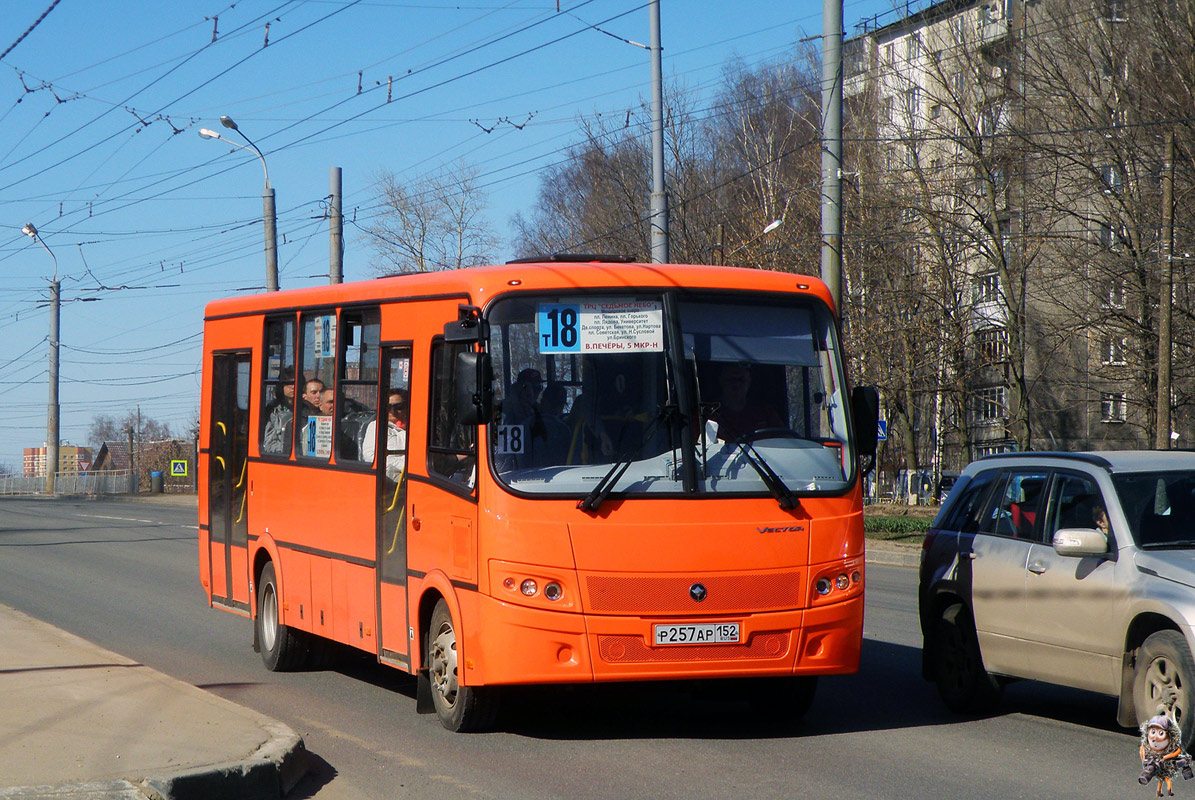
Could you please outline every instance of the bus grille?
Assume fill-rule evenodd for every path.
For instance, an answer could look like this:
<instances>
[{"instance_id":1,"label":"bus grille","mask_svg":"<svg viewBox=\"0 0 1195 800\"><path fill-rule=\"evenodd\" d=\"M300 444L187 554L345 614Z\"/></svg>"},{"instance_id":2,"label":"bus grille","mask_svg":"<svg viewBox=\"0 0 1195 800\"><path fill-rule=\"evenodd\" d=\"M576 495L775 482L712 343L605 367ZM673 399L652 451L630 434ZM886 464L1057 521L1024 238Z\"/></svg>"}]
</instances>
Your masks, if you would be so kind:
<instances>
[{"instance_id":1,"label":"bus grille","mask_svg":"<svg viewBox=\"0 0 1195 800\"><path fill-rule=\"evenodd\" d=\"M774 659L783 656L788 651L790 634L783 632L754 633L747 644L649 647L641 636L627 635L598 635L598 648L601 659L607 663L682 662L711 661L738 659Z\"/></svg>"},{"instance_id":2,"label":"bus grille","mask_svg":"<svg viewBox=\"0 0 1195 800\"><path fill-rule=\"evenodd\" d=\"M711 614L793 609L802 607L803 591L800 572L715 576L696 578L692 576L646 577L606 576L588 576L585 580L588 610L595 613L647 614L652 615L683 614ZM690 597L690 588L700 582L707 590L707 597L699 603Z\"/></svg>"}]
</instances>

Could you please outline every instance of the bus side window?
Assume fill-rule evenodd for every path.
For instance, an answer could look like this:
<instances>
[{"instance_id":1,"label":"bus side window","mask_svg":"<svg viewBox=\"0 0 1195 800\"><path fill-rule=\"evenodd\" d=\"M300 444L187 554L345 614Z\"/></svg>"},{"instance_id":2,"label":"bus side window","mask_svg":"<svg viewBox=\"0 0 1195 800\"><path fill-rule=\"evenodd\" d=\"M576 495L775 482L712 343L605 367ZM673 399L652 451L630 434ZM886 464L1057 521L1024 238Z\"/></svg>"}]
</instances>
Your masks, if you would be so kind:
<instances>
[{"instance_id":1,"label":"bus side window","mask_svg":"<svg viewBox=\"0 0 1195 800\"><path fill-rule=\"evenodd\" d=\"M295 319L291 316L287 318L268 319L265 324L265 350L263 358L262 412L259 423L261 454L290 456L296 390L295 381Z\"/></svg>"},{"instance_id":2,"label":"bus side window","mask_svg":"<svg viewBox=\"0 0 1195 800\"><path fill-rule=\"evenodd\" d=\"M336 353L339 327L336 312L330 310L303 314L301 327L302 341L302 377L300 398L297 404L295 430L295 450L297 455L326 462L330 459L333 439L333 417L319 409L319 398L325 389L334 387Z\"/></svg>"},{"instance_id":3,"label":"bus side window","mask_svg":"<svg viewBox=\"0 0 1195 800\"><path fill-rule=\"evenodd\" d=\"M344 311L341 316L341 347L338 367L336 419L337 432L335 439L337 462L371 462L373 458L365 458L361 448L370 422L377 419L378 384L380 361L380 329L378 309L365 309L358 311Z\"/></svg>"},{"instance_id":4,"label":"bus side window","mask_svg":"<svg viewBox=\"0 0 1195 800\"><path fill-rule=\"evenodd\" d=\"M454 367L457 353L472 351L472 344L466 343L448 345L438 338L433 344L431 354L431 386L428 455L429 475L445 479L472 489L476 481L477 449L477 426L457 424L454 400Z\"/></svg>"}]
</instances>

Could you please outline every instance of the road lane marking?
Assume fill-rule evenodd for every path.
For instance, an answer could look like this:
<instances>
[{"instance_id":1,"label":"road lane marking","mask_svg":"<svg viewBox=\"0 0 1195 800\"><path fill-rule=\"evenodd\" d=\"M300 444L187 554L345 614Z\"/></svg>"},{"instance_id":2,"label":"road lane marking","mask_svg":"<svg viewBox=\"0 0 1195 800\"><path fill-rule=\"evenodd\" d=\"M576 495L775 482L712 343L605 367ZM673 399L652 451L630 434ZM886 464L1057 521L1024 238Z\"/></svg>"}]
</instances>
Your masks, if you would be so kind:
<instances>
[{"instance_id":1,"label":"road lane marking","mask_svg":"<svg viewBox=\"0 0 1195 800\"><path fill-rule=\"evenodd\" d=\"M81 518L102 519L106 520L125 521L146 524L158 525L176 527L193 530L198 530L198 525L192 525L178 524L145 519L129 518L101 515L81 515Z\"/></svg>"}]
</instances>

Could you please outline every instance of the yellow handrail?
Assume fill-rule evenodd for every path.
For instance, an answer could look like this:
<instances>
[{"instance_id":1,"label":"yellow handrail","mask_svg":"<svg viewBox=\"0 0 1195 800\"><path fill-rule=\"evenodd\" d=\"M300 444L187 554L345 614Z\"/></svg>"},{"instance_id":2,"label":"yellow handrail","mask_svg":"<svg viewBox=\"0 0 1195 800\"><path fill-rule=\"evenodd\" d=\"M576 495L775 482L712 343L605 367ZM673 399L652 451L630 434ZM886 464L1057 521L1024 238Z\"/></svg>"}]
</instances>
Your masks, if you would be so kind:
<instances>
[{"instance_id":1,"label":"yellow handrail","mask_svg":"<svg viewBox=\"0 0 1195 800\"><path fill-rule=\"evenodd\" d=\"M402 526L405 513L405 507L399 513L392 538L392 540L385 552L385 555L392 555L397 545L398 533ZM405 476L405 468L400 472L399 479L396 483L395 493L389 506L384 513L389 513L396 507L401 491L402 483Z\"/></svg>"}]
</instances>

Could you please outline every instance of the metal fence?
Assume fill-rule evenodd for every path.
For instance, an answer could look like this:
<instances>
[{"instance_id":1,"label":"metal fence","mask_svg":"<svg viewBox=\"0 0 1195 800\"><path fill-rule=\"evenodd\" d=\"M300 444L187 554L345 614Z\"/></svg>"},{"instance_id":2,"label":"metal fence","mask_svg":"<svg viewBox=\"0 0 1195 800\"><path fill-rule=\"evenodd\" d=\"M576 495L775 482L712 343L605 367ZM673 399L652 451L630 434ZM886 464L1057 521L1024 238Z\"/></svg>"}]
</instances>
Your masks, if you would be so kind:
<instances>
[{"instance_id":1,"label":"metal fence","mask_svg":"<svg viewBox=\"0 0 1195 800\"><path fill-rule=\"evenodd\" d=\"M55 478L55 495L94 495L127 494L134 492L130 470L77 474L58 473ZM45 494L46 477L28 477L3 474L0 478L0 495L36 495Z\"/></svg>"}]
</instances>

